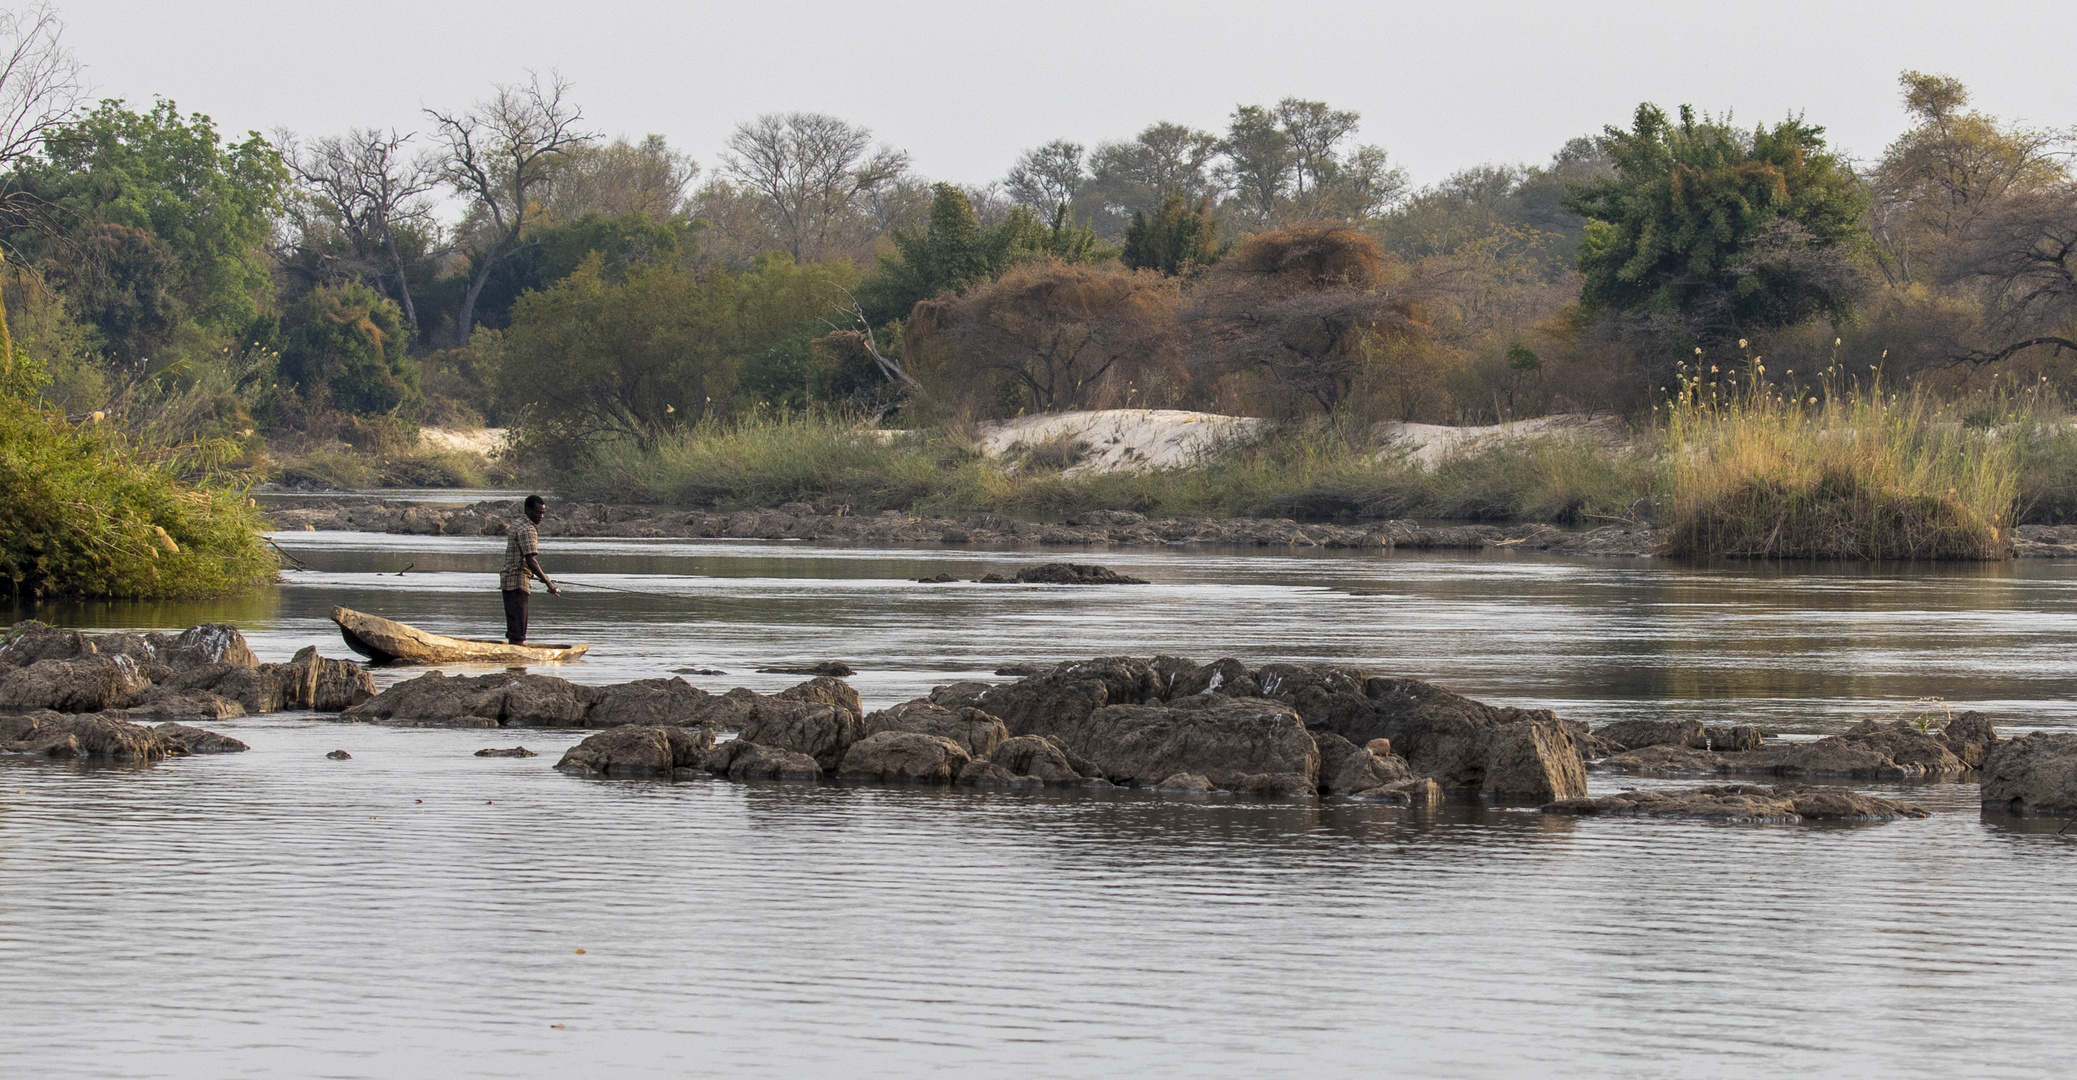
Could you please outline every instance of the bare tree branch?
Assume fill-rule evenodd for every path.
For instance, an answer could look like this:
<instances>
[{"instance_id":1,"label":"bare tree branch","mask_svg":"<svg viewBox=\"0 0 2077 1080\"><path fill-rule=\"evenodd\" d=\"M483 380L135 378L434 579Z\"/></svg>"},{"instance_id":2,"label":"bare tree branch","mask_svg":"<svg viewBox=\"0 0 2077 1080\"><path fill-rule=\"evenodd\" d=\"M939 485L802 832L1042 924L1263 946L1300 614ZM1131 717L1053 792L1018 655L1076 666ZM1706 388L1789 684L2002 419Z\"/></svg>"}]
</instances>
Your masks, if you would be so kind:
<instances>
[{"instance_id":1,"label":"bare tree branch","mask_svg":"<svg viewBox=\"0 0 2077 1080\"><path fill-rule=\"evenodd\" d=\"M571 83L553 71L546 82L530 71L528 83L496 86L494 95L463 114L426 109L444 149L441 177L456 193L471 199L488 220L488 236L480 239L472 253L471 278L456 320L457 343L466 345L473 330L474 308L493 266L518 246L528 220L532 194L547 180L552 162L573 148L593 141L596 134L580 128L582 110L567 99Z\"/></svg>"},{"instance_id":2,"label":"bare tree branch","mask_svg":"<svg viewBox=\"0 0 2077 1080\"><path fill-rule=\"evenodd\" d=\"M820 257L833 226L869 195L898 178L909 166L908 154L883 146L867 154L872 137L870 130L824 114L797 112L760 116L756 121L739 124L728 142L729 153L723 156L723 170L765 197L781 237L798 263Z\"/></svg>"}]
</instances>

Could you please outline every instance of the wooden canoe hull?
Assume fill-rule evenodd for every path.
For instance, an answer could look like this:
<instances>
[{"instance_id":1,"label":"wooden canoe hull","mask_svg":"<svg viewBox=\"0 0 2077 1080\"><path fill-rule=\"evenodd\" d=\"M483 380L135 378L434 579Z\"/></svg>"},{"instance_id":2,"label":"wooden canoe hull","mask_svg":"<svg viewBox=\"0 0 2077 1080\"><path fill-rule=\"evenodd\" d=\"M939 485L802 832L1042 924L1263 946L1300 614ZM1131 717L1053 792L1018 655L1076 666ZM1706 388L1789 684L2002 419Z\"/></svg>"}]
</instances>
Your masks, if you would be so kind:
<instances>
[{"instance_id":1,"label":"wooden canoe hull","mask_svg":"<svg viewBox=\"0 0 2077 1080\"><path fill-rule=\"evenodd\" d=\"M409 625L337 606L330 613L348 647L378 663L433 664L472 663L542 664L575 660L588 652L589 644L512 644L501 641L459 638L425 632Z\"/></svg>"}]
</instances>

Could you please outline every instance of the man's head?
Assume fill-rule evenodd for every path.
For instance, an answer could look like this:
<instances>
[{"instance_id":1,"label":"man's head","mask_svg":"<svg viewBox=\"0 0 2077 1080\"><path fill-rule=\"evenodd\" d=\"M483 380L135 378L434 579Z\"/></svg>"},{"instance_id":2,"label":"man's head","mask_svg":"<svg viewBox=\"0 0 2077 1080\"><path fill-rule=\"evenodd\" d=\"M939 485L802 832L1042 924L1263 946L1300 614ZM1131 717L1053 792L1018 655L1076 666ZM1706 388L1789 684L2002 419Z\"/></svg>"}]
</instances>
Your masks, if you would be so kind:
<instances>
[{"instance_id":1,"label":"man's head","mask_svg":"<svg viewBox=\"0 0 2077 1080\"><path fill-rule=\"evenodd\" d=\"M524 502L524 512L526 517L535 524L539 524L545 516L545 501L540 495L529 495Z\"/></svg>"}]
</instances>

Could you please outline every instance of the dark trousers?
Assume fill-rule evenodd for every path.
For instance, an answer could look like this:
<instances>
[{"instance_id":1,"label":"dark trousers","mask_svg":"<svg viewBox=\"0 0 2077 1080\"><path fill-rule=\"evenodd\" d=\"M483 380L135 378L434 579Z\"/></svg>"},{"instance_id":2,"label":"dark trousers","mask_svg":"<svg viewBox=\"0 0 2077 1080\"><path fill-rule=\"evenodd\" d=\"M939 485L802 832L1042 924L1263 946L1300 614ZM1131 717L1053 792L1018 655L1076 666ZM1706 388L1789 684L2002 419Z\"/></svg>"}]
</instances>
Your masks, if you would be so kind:
<instances>
[{"instance_id":1,"label":"dark trousers","mask_svg":"<svg viewBox=\"0 0 2077 1080\"><path fill-rule=\"evenodd\" d=\"M503 603L506 623L507 641L512 644L521 644L527 639L529 604L529 592L524 590L502 590Z\"/></svg>"}]
</instances>

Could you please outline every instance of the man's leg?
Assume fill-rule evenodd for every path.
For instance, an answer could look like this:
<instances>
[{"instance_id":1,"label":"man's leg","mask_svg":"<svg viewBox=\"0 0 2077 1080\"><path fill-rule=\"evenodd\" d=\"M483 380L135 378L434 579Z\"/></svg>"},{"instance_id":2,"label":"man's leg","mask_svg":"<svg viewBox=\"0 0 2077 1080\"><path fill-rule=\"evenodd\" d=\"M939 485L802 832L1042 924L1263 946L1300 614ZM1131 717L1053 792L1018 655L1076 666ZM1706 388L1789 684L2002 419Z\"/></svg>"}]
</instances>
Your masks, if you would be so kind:
<instances>
[{"instance_id":1,"label":"man's leg","mask_svg":"<svg viewBox=\"0 0 2077 1080\"><path fill-rule=\"evenodd\" d=\"M529 592L522 590L506 590L502 592L506 622L508 643L521 645L526 639L528 623Z\"/></svg>"}]
</instances>

